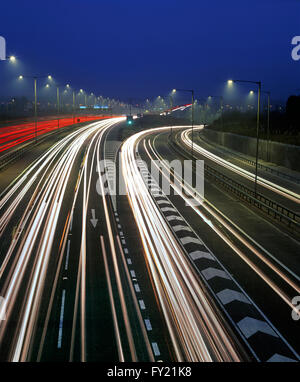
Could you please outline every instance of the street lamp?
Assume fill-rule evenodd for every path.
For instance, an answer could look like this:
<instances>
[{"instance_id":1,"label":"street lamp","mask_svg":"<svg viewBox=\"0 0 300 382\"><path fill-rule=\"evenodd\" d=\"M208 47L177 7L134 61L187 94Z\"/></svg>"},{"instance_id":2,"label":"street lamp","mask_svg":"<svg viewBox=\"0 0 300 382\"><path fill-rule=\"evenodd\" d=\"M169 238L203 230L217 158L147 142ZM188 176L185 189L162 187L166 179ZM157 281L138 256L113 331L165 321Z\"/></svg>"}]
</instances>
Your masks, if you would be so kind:
<instances>
[{"instance_id":1,"label":"street lamp","mask_svg":"<svg viewBox=\"0 0 300 382\"><path fill-rule=\"evenodd\" d=\"M261 91L262 85L261 81L257 81L239 80L229 80L228 83L229 86L233 85L233 83L247 83L254 84L258 86L258 99L257 116L257 120L256 139L256 155L255 174L255 183L254 187L255 197L257 196L257 183L258 167L258 163L259 143L259 135L260 115L260 107Z\"/></svg>"},{"instance_id":2,"label":"street lamp","mask_svg":"<svg viewBox=\"0 0 300 382\"><path fill-rule=\"evenodd\" d=\"M16 62L16 57L12 55L13 56L9 56L7 59L11 62L13 63Z\"/></svg>"},{"instance_id":3,"label":"street lamp","mask_svg":"<svg viewBox=\"0 0 300 382\"><path fill-rule=\"evenodd\" d=\"M192 141L191 152L192 160L194 156L193 153L194 153L193 144L194 138L193 140L194 132L194 90L184 89L173 89L176 91L187 92L191 93L192 100L191 111L191 116L192 134Z\"/></svg>"},{"instance_id":4,"label":"street lamp","mask_svg":"<svg viewBox=\"0 0 300 382\"><path fill-rule=\"evenodd\" d=\"M49 75L41 76L27 76L19 75L18 79L21 80L22 80L25 78L29 78L34 80L34 108L35 126L35 145L37 142L37 80L42 78L46 78L51 79L53 78Z\"/></svg>"}]
</instances>

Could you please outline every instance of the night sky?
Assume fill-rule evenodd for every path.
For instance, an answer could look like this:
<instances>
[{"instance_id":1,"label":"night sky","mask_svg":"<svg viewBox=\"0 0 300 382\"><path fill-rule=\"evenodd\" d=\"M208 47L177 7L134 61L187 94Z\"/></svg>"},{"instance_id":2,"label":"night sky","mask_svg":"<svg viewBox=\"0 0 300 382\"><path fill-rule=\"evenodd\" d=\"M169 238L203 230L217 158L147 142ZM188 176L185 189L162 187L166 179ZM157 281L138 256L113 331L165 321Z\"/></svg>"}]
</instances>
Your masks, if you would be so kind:
<instances>
[{"instance_id":1,"label":"night sky","mask_svg":"<svg viewBox=\"0 0 300 382\"><path fill-rule=\"evenodd\" d=\"M222 94L226 80L230 78L262 80L265 90L271 90L274 98L283 99L300 88L300 61L294 62L291 57L291 40L296 35L300 35L300 1L296 0L152 0L61 0L57 1L39 0L1 1L0 35L6 37L8 54L15 54L18 58L18 64L14 66L0 61L0 94L17 95L24 93L15 79L18 74L51 74L61 83L70 83L77 89L81 88L94 93L126 100L166 95L172 88L194 88L199 95Z\"/></svg>"}]
</instances>

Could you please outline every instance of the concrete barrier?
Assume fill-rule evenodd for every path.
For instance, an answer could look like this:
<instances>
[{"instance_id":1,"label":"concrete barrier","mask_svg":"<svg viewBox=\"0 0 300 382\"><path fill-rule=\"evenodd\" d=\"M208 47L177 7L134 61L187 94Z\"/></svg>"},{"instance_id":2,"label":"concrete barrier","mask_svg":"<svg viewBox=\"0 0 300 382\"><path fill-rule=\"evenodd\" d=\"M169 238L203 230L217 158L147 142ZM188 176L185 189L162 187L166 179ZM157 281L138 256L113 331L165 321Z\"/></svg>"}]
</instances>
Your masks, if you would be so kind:
<instances>
[{"instance_id":1,"label":"concrete barrier","mask_svg":"<svg viewBox=\"0 0 300 382\"><path fill-rule=\"evenodd\" d=\"M298 146L271 141L269 144L269 156L268 153L268 146L266 140L260 140L259 147L259 159L273 163L296 171L300 171L300 147ZM254 157L256 156L256 138L248 137L230 133L226 133L213 130L207 128L202 131L204 138L212 142L223 146L229 149Z\"/></svg>"}]
</instances>

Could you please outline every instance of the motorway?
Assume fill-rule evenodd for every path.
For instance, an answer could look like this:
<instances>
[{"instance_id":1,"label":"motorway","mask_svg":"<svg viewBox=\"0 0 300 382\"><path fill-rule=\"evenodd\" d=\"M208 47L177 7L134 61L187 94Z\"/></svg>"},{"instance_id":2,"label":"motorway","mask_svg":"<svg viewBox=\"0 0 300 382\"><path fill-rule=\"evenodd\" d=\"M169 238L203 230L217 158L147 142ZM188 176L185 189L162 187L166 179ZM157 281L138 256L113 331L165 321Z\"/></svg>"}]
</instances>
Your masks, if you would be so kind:
<instances>
[{"instance_id":1,"label":"motorway","mask_svg":"<svg viewBox=\"0 0 300 382\"><path fill-rule=\"evenodd\" d=\"M6 318L0 322L0 359L11 361L177 361L208 362L273 361L299 361L299 322L291 319L292 298L299 294L299 259L300 245L296 234L238 200L205 177L205 193L201 194L188 182L182 182L182 174L168 165L172 159L182 163L191 145L189 127L176 127L171 138L169 127L152 129L135 134L125 140L122 134L124 117L89 123L59 135L55 141L35 150L7 169L7 179L1 178L0 213L0 295L6 300L0 307L0 316ZM215 168L249 187L253 185L253 174L241 166L233 165L201 145L198 139L194 144L195 155ZM299 211L299 192L271 176L259 177L260 193L294 211ZM162 184L163 178L170 187L170 194ZM175 144L187 148L180 154Z\"/></svg>"},{"instance_id":2,"label":"motorway","mask_svg":"<svg viewBox=\"0 0 300 382\"><path fill-rule=\"evenodd\" d=\"M183 183L175 164L172 170L173 178L172 187L181 197L170 195L164 206L163 201L158 203L165 207L160 209L171 214L172 219L175 212L181 215L174 228L180 241L186 243L192 232L198 234L198 242L202 242L203 248L200 255L191 246L185 251L225 312L233 327L244 339L253 356L258 360L270 360L299 359L293 348L299 347L299 323L291 319L292 297L299 295L299 261L297 255L300 251L298 238L285 232L242 204L231 195L226 195L222 189L211 182L205 176L205 196L198 193L188 184L184 185L185 196L177 187ZM170 128L164 128L159 134L157 128L144 133L136 143L140 157L150 166L156 159L160 165L160 175L164 178L170 172L169 161L178 160L178 151L174 152L173 145L168 147L165 143L170 140ZM279 192L281 197L285 196L289 203L295 203L294 208L298 207L299 195L260 178L260 183L267 184L268 193L271 185L273 192ZM186 144L190 154L191 143L189 137L191 130L185 129L176 134L181 148ZM214 157L214 161L220 166L227 167L228 163ZM205 152L205 163L212 159L212 154ZM235 287L229 286L227 281L234 276ZM279 345L278 338L286 346L284 354ZM194 151L204 153L199 146L194 143ZM246 304L255 306L255 311L250 312ZM212 261L220 261L219 266L212 266ZM246 171L242 169L238 175L244 177ZM231 171L237 176L236 165ZM198 199L198 207L192 202ZM285 336L278 332L277 327ZM267 318L272 316L272 322ZM273 339L277 338L277 345ZM251 176L247 174L249 181ZM220 264L223 268L221 273Z\"/></svg>"}]
</instances>

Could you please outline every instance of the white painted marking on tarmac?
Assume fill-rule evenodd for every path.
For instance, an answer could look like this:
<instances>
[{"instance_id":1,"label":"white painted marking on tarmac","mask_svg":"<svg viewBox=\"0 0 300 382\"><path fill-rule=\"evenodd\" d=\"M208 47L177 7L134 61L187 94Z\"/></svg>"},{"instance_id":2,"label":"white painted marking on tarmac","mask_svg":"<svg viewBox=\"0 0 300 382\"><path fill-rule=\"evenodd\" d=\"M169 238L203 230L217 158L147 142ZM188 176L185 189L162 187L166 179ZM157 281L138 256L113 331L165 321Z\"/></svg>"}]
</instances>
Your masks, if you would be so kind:
<instances>
[{"instance_id":1,"label":"white painted marking on tarmac","mask_svg":"<svg viewBox=\"0 0 300 382\"><path fill-rule=\"evenodd\" d=\"M245 295L237 291L229 289L225 289L217 293L218 298L220 299L223 304L224 305L228 304L234 301L237 301L249 304L251 304L251 302L247 299Z\"/></svg>"},{"instance_id":2,"label":"white painted marking on tarmac","mask_svg":"<svg viewBox=\"0 0 300 382\"><path fill-rule=\"evenodd\" d=\"M163 212L178 212L172 207L165 207L160 210Z\"/></svg>"},{"instance_id":3,"label":"white painted marking on tarmac","mask_svg":"<svg viewBox=\"0 0 300 382\"><path fill-rule=\"evenodd\" d=\"M200 251L194 251L190 253L189 254L189 255L193 261L204 258L211 260L215 260L213 256L208 252Z\"/></svg>"},{"instance_id":4,"label":"white painted marking on tarmac","mask_svg":"<svg viewBox=\"0 0 300 382\"><path fill-rule=\"evenodd\" d=\"M152 342L152 345L151 343L154 353L155 356L159 356L160 355L160 351L157 343L156 342Z\"/></svg>"},{"instance_id":5,"label":"white painted marking on tarmac","mask_svg":"<svg viewBox=\"0 0 300 382\"><path fill-rule=\"evenodd\" d=\"M162 204L166 204L170 205L170 202L166 200L159 200L158 199L157 204L161 205Z\"/></svg>"},{"instance_id":6,"label":"white painted marking on tarmac","mask_svg":"<svg viewBox=\"0 0 300 382\"><path fill-rule=\"evenodd\" d=\"M240 329L244 335L247 339L253 335L258 332L260 332L271 335L275 337L279 337L276 333L267 322L260 320L255 319L251 317L245 317L245 318L238 322L237 324Z\"/></svg>"},{"instance_id":7,"label":"white painted marking on tarmac","mask_svg":"<svg viewBox=\"0 0 300 382\"><path fill-rule=\"evenodd\" d=\"M70 240L68 240L67 247L67 252L66 256L65 269L66 271L68 268L69 258L70 244Z\"/></svg>"},{"instance_id":8,"label":"white painted marking on tarmac","mask_svg":"<svg viewBox=\"0 0 300 382\"><path fill-rule=\"evenodd\" d=\"M70 233L72 230L73 221L73 217L74 215L72 211L70 226Z\"/></svg>"},{"instance_id":9,"label":"white painted marking on tarmac","mask_svg":"<svg viewBox=\"0 0 300 382\"><path fill-rule=\"evenodd\" d=\"M59 331L58 335L58 339L57 348L61 348L62 344L62 340L63 322L64 313L65 297L65 290L63 290L62 295L61 309L60 316Z\"/></svg>"},{"instance_id":10,"label":"white painted marking on tarmac","mask_svg":"<svg viewBox=\"0 0 300 382\"><path fill-rule=\"evenodd\" d=\"M180 240L182 243L184 245L192 243L198 244L202 244L204 243L197 238L186 236L188 237L181 238Z\"/></svg>"},{"instance_id":11,"label":"white painted marking on tarmac","mask_svg":"<svg viewBox=\"0 0 300 382\"><path fill-rule=\"evenodd\" d=\"M122 227L119 223L117 226L120 230Z\"/></svg>"},{"instance_id":12,"label":"white painted marking on tarmac","mask_svg":"<svg viewBox=\"0 0 300 382\"><path fill-rule=\"evenodd\" d=\"M192 231L188 226L180 225L175 225L177 226L172 227L175 232L182 231L187 231L191 232Z\"/></svg>"},{"instance_id":13,"label":"white painted marking on tarmac","mask_svg":"<svg viewBox=\"0 0 300 382\"><path fill-rule=\"evenodd\" d=\"M126 248L124 248L124 253L127 254L128 254L128 249Z\"/></svg>"},{"instance_id":14,"label":"white painted marking on tarmac","mask_svg":"<svg viewBox=\"0 0 300 382\"><path fill-rule=\"evenodd\" d=\"M182 217L175 215L170 215L172 216L168 216L167 219L169 221L177 220L181 221L185 221L184 220Z\"/></svg>"},{"instance_id":15,"label":"white painted marking on tarmac","mask_svg":"<svg viewBox=\"0 0 300 382\"><path fill-rule=\"evenodd\" d=\"M124 244L125 246L126 242L124 239L123 239L121 240L122 244Z\"/></svg>"},{"instance_id":16,"label":"white painted marking on tarmac","mask_svg":"<svg viewBox=\"0 0 300 382\"><path fill-rule=\"evenodd\" d=\"M145 310L146 309L145 305L144 300L139 300L139 303L141 310Z\"/></svg>"},{"instance_id":17,"label":"white painted marking on tarmac","mask_svg":"<svg viewBox=\"0 0 300 382\"><path fill-rule=\"evenodd\" d=\"M124 236L124 235L123 231L120 231L120 236Z\"/></svg>"},{"instance_id":18,"label":"white painted marking on tarmac","mask_svg":"<svg viewBox=\"0 0 300 382\"><path fill-rule=\"evenodd\" d=\"M290 357L286 357L282 355L275 353L277 354L274 354L271 358L266 361L269 362L297 362L297 360L289 358Z\"/></svg>"},{"instance_id":19,"label":"white painted marking on tarmac","mask_svg":"<svg viewBox=\"0 0 300 382\"><path fill-rule=\"evenodd\" d=\"M149 319L145 319L144 322L145 320L145 324L148 331L151 331L152 330L152 326L151 323Z\"/></svg>"},{"instance_id":20,"label":"white painted marking on tarmac","mask_svg":"<svg viewBox=\"0 0 300 382\"><path fill-rule=\"evenodd\" d=\"M134 285L135 291L139 293L140 291L140 289L139 284L135 283Z\"/></svg>"},{"instance_id":21,"label":"white painted marking on tarmac","mask_svg":"<svg viewBox=\"0 0 300 382\"><path fill-rule=\"evenodd\" d=\"M131 275L132 278L136 278L136 275L134 270L132 270L130 271Z\"/></svg>"},{"instance_id":22,"label":"white painted marking on tarmac","mask_svg":"<svg viewBox=\"0 0 300 382\"><path fill-rule=\"evenodd\" d=\"M209 280L215 277L218 277L226 279L230 279L229 275L224 271L222 270L210 267L202 271L201 272L207 280Z\"/></svg>"},{"instance_id":23,"label":"white painted marking on tarmac","mask_svg":"<svg viewBox=\"0 0 300 382\"><path fill-rule=\"evenodd\" d=\"M127 262L130 266L132 263L132 262L131 258L127 258Z\"/></svg>"}]
</instances>

